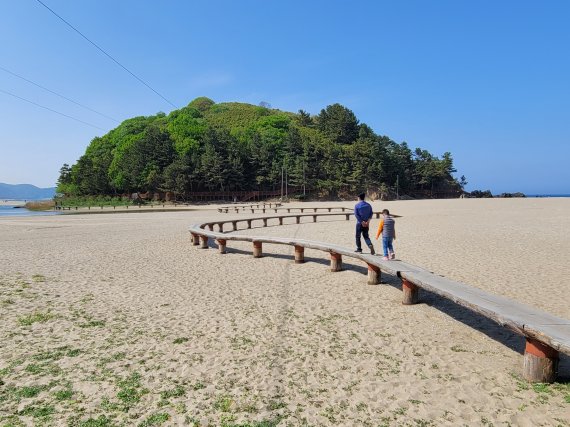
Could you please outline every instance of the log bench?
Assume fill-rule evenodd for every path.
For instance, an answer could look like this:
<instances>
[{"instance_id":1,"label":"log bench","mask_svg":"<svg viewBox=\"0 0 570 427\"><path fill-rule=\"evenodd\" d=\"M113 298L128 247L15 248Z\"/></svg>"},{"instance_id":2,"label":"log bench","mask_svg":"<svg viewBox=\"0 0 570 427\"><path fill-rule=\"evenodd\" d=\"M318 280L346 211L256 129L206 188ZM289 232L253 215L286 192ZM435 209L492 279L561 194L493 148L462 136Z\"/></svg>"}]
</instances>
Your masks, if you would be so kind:
<instances>
[{"instance_id":1,"label":"log bench","mask_svg":"<svg viewBox=\"0 0 570 427\"><path fill-rule=\"evenodd\" d=\"M252 221L262 220L265 227L269 219L277 219L282 226L284 218L296 218L296 224L300 223L300 218L307 216L316 221L317 216L345 215L347 220L352 212L305 214L254 218L196 224L190 226L193 244L205 249L209 247L208 240L213 239L217 241L220 253L226 253L227 241L251 241L253 257L262 257L263 243L294 246L294 263L304 263L304 248L323 251L330 254L330 269L334 272L342 271L342 256L363 261L368 267L367 284L372 285L379 285L382 272L401 278L403 295L402 304L411 305L419 302L419 290L422 289L449 300L478 314L484 316L524 337L526 342L523 360L523 377L532 382L553 382L556 378L560 352L570 355L570 320L559 318L548 313L501 296L494 295L472 286L437 275L420 267L396 260L385 261L381 257L368 254L356 253L351 249L330 243L294 238L281 237L249 236L210 231L217 225L221 231L224 223L231 223L233 227L232 231L237 231L237 222L246 222L250 229Z\"/></svg>"}]
</instances>

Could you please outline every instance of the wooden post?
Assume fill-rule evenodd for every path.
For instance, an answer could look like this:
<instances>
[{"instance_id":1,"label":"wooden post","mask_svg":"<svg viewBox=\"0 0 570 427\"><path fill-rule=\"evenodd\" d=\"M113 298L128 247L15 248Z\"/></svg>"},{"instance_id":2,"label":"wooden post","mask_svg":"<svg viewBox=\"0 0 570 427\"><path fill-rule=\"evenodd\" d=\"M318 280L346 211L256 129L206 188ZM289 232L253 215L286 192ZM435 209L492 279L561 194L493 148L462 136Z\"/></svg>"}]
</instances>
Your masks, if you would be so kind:
<instances>
[{"instance_id":1,"label":"wooden post","mask_svg":"<svg viewBox=\"0 0 570 427\"><path fill-rule=\"evenodd\" d=\"M302 214L304 212L304 208L303 208L300 209Z\"/></svg>"},{"instance_id":2,"label":"wooden post","mask_svg":"<svg viewBox=\"0 0 570 427\"><path fill-rule=\"evenodd\" d=\"M330 253L331 261L331 271L333 272L337 272L342 270L342 256L343 255L332 252Z\"/></svg>"},{"instance_id":3,"label":"wooden post","mask_svg":"<svg viewBox=\"0 0 570 427\"><path fill-rule=\"evenodd\" d=\"M331 208L329 206L328 211L329 212L331 212Z\"/></svg>"},{"instance_id":4,"label":"wooden post","mask_svg":"<svg viewBox=\"0 0 570 427\"><path fill-rule=\"evenodd\" d=\"M267 213L266 212L265 206L262 210L263 213Z\"/></svg>"},{"instance_id":5,"label":"wooden post","mask_svg":"<svg viewBox=\"0 0 570 427\"><path fill-rule=\"evenodd\" d=\"M287 208L287 212L290 213L290 208Z\"/></svg>"},{"instance_id":6,"label":"wooden post","mask_svg":"<svg viewBox=\"0 0 570 427\"><path fill-rule=\"evenodd\" d=\"M233 231L237 231L237 221L232 221Z\"/></svg>"},{"instance_id":7,"label":"wooden post","mask_svg":"<svg viewBox=\"0 0 570 427\"><path fill-rule=\"evenodd\" d=\"M262 242L258 242L254 241L253 244L253 255L255 258L259 258L262 257Z\"/></svg>"},{"instance_id":8,"label":"wooden post","mask_svg":"<svg viewBox=\"0 0 570 427\"><path fill-rule=\"evenodd\" d=\"M198 246L200 243L200 239L198 234L192 233L192 243L194 246Z\"/></svg>"},{"instance_id":9,"label":"wooden post","mask_svg":"<svg viewBox=\"0 0 570 427\"><path fill-rule=\"evenodd\" d=\"M277 207L276 209L275 207L275 213L279 212L278 211Z\"/></svg>"},{"instance_id":10,"label":"wooden post","mask_svg":"<svg viewBox=\"0 0 570 427\"><path fill-rule=\"evenodd\" d=\"M224 224L222 223L218 223L219 231L219 232L223 232L224 226Z\"/></svg>"},{"instance_id":11,"label":"wooden post","mask_svg":"<svg viewBox=\"0 0 570 427\"><path fill-rule=\"evenodd\" d=\"M419 288L415 285L405 279L402 279L403 300L401 304L408 305L412 305L417 303L418 301Z\"/></svg>"},{"instance_id":12,"label":"wooden post","mask_svg":"<svg viewBox=\"0 0 570 427\"><path fill-rule=\"evenodd\" d=\"M526 344L524 356L523 373L523 377L530 382L551 383L556 380L559 360L559 354L557 350L541 342L526 336Z\"/></svg>"},{"instance_id":13,"label":"wooden post","mask_svg":"<svg viewBox=\"0 0 570 427\"><path fill-rule=\"evenodd\" d=\"M317 212L317 208L314 208L314 212Z\"/></svg>"},{"instance_id":14,"label":"wooden post","mask_svg":"<svg viewBox=\"0 0 570 427\"><path fill-rule=\"evenodd\" d=\"M221 254L225 254L226 252L226 240L222 239L217 239L217 241L219 249L219 253Z\"/></svg>"},{"instance_id":15,"label":"wooden post","mask_svg":"<svg viewBox=\"0 0 570 427\"><path fill-rule=\"evenodd\" d=\"M283 218L281 217L279 217L279 225L283 225Z\"/></svg>"},{"instance_id":16,"label":"wooden post","mask_svg":"<svg viewBox=\"0 0 570 427\"><path fill-rule=\"evenodd\" d=\"M252 220L247 220L248 229L251 229Z\"/></svg>"},{"instance_id":17,"label":"wooden post","mask_svg":"<svg viewBox=\"0 0 570 427\"><path fill-rule=\"evenodd\" d=\"M300 216L296 216L296 223L299 224L300 224Z\"/></svg>"},{"instance_id":18,"label":"wooden post","mask_svg":"<svg viewBox=\"0 0 570 427\"><path fill-rule=\"evenodd\" d=\"M208 241L208 236L200 235L201 243L200 249L207 249L209 248Z\"/></svg>"},{"instance_id":19,"label":"wooden post","mask_svg":"<svg viewBox=\"0 0 570 427\"><path fill-rule=\"evenodd\" d=\"M344 216L346 216L346 220L348 221L350 216L348 213L347 215Z\"/></svg>"},{"instance_id":20,"label":"wooden post","mask_svg":"<svg viewBox=\"0 0 570 427\"><path fill-rule=\"evenodd\" d=\"M305 262L304 257L304 247L295 245L294 247L295 255L295 263L299 264Z\"/></svg>"},{"instance_id":21,"label":"wooden post","mask_svg":"<svg viewBox=\"0 0 570 427\"><path fill-rule=\"evenodd\" d=\"M367 284L370 285L377 285L380 283L381 273L380 269L376 266L371 264L368 264L368 275Z\"/></svg>"},{"instance_id":22,"label":"wooden post","mask_svg":"<svg viewBox=\"0 0 570 427\"><path fill-rule=\"evenodd\" d=\"M214 229L214 224L210 223L211 224L207 224L208 227L210 231L213 231Z\"/></svg>"},{"instance_id":23,"label":"wooden post","mask_svg":"<svg viewBox=\"0 0 570 427\"><path fill-rule=\"evenodd\" d=\"M267 227L267 218L263 218L263 223L264 227Z\"/></svg>"},{"instance_id":24,"label":"wooden post","mask_svg":"<svg viewBox=\"0 0 570 427\"><path fill-rule=\"evenodd\" d=\"M313 215L313 222L317 222L317 215Z\"/></svg>"}]
</instances>

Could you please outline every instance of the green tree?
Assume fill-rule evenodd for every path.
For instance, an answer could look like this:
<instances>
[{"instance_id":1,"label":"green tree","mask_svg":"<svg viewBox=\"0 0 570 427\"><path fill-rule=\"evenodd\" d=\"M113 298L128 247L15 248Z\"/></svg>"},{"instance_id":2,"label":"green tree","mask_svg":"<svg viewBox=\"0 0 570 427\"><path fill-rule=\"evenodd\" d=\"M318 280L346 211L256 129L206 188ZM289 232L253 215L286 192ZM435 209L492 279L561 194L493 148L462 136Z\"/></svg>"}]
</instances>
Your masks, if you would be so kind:
<instances>
[{"instance_id":1,"label":"green tree","mask_svg":"<svg viewBox=\"0 0 570 427\"><path fill-rule=\"evenodd\" d=\"M358 136L359 128L357 119L353 112L347 108L337 103L336 104L330 105L323 109L317 117L317 121L318 129L328 137L335 143L340 144L350 144L354 142Z\"/></svg>"}]
</instances>

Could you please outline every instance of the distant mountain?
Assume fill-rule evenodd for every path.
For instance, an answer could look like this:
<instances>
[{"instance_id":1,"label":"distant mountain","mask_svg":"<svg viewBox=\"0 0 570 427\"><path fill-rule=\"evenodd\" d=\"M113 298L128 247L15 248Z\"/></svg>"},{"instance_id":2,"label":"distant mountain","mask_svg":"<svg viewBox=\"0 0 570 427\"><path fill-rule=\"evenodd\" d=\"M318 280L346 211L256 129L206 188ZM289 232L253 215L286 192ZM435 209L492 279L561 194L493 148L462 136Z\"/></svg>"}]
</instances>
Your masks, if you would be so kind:
<instances>
[{"instance_id":1,"label":"distant mountain","mask_svg":"<svg viewBox=\"0 0 570 427\"><path fill-rule=\"evenodd\" d=\"M29 200L50 199L54 197L56 188L55 187L47 188L39 188L33 185L27 184L18 184L14 185L12 184L0 183L0 199L20 199Z\"/></svg>"}]
</instances>

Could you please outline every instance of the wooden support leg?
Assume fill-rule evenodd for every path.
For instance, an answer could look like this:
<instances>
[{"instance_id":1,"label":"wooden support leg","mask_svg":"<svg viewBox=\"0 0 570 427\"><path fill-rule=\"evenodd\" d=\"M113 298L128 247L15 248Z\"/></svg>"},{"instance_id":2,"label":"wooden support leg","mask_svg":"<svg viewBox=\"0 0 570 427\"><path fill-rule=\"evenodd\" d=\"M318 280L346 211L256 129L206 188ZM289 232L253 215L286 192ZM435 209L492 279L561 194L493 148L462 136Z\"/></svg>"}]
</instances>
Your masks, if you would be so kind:
<instances>
[{"instance_id":1,"label":"wooden support leg","mask_svg":"<svg viewBox=\"0 0 570 427\"><path fill-rule=\"evenodd\" d=\"M217 240L217 241L219 249L219 253L221 254L225 254L226 252L226 240L220 239Z\"/></svg>"},{"instance_id":2,"label":"wooden support leg","mask_svg":"<svg viewBox=\"0 0 570 427\"><path fill-rule=\"evenodd\" d=\"M219 232L223 232L224 226L224 224L223 223L219 223L218 225L219 229Z\"/></svg>"},{"instance_id":3,"label":"wooden support leg","mask_svg":"<svg viewBox=\"0 0 570 427\"><path fill-rule=\"evenodd\" d=\"M267 219L265 218L263 218L263 223L264 227L267 227Z\"/></svg>"},{"instance_id":4,"label":"wooden support leg","mask_svg":"<svg viewBox=\"0 0 570 427\"><path fill-rule=\"evenodd\" d=\"M342 270L342 254L332 253L332 251L330 255L331 259L331 271L333 272L337 272Z\"/></svg>"},{"instance_id":5,"label":"wooden support leg","mask_svg":"<svg viewBox=\"0 0 570 427\"><path fill-rule=\"evenodd\" d=\"M262 257L262 242L255 242L254 240L253 245L253 255L255 258L259 258Z\"/></svg>"},{"instance_id":6,"label":"wooden support leg","mask_svg":"<svg viewBox=\"0 0 570 427\"><path fill-rule=\"evenodd\" d=\"M207 249L209 248L208 241L209 240L207 236L202 235L200 236L201 244L200 248L203 249Z\"/></svg>"},{"instance_id":7,"label":"wooden support leg","mask_svg":"<svg viewBox=\"0 0 570 427\"><path fill-rule=\"evenodd\" d=\"M287 212L290 213L290 208L287 208Z\"/></svg>"},{"instance_id":8,"label":"wooden support leg","mask_svg":"<svg viewBox=\"0 0 570 427\"><path fill-rule=\"evenodd\" d=\"M317 222L317 215L313 215L313 222Z\"/></svg>"},{"instance_id":9,"label":"wooden support leg","mask_svg":"<svg viewBox=\"0 0 570 427\"><path fill-rule=\"evenodd\" d=\"M200 244L200 240L199 235L192 233L192 243L194 246L198 246Z\"/></svg>"},{"instance_id":10,"label":"wooden support leg","mask_svg":"<svg viewBox=\"0 0 570 427\"><path fill-rule=\"evenodd\" d=\"M314 212L317 212L317 208L314 208Z\"/></svg>"},{"instance_id":11,"label":"wooden support leg","mask_svg":"<svg viewBox=\"0 0 570 427\"><path fill-rule=\"evenodd\" d=\"M299 264L305 262L304 257L304 247L300 246L295 246L295 263Z\"/></svg>"},{"instance_id":12,"label":"wooden support leg","mask_svg":"<svg viewBox=\"0 0 570 427\"><path fill-rule=\"evenodd\" d=\"M368 275L367 284L370 285L377 285L380 283L381 273L380 269L376 266L371 264L368 264Z\"/></svg>"},{"instance_id":13,"label":"wooden support leg","mask_svg":"<svg viewBox=\"0 0 570 427\"><path fill-rule=\"evenodd\" d=\"M251 229L252 221L253 220L247 220L248 229Z\"/></svg>"},{"instance_id":14,"label":"wooden support leg","mask_svg":"<svg viewBox=\"0 0 570 427\"><path fill-rule=\"evenodd\" d=\"M379 219L380 213L378 212L374 215L376 215L376 219Z\"/></svg>"},{"instance_id":15,"label":"wooden support leg","mask_svg":"<svg viewBox=\"0 0 570 427\"><path fill-rule=\"evenodd\" d=\"M232 221L232 223L233 231L237 231L237 221Z\"/></svg>"},{"instance_id":16,"label":"wooden support leg","mask_svg":"<svg viewBox=\"0 0 570 427\"><path fill-rule=\"evenodd\" d=\"M402 279L403 301L401 302L405 305L412 305L417 303L418 301L419 288L412 283L407 281L406 279Z\"/></svg>"},{"instance_id":17,"label":"wooden support leg","mask_svg":"<svg viewBox=\"0 0 570 427\"><path fill-rule=\"evenodd\" d=\"M328 212L331 212L331 208L328 208Z\"/></svg>"},{"instance_id":18,"label":"wooden support leg","mask_svg":"<svg viewBox=\"0 0 570 427\"><path fill-rule=\"evenodd\" d=\"M349 219L350 215L345 215L347 222Z\"/></svg>"},{"instance_id":19,"label":"wooden support leg","mask_svg":"<svg viewBox=\"0 0 570 427\"><path fill-rule=\"evenodd\" d=\"M536 340L526 337L526 344L524 356L523 377L530 382L551 383L555 381L557 376L559 357L558 351L547 345Z\"/></svg>"},{"instance_id":20,"label":"wooden support leg","mask_svg":"<svg viewBox=\"0 0 570 427\"><path fill-rule=\"evenodd\" d=\"M305 212L304 211L304 208L301 208L301 213Z\"/></svg>"},{"instance_id":21,"label":"wooden support leg","mask_svg":"<svg viewBox=\"0 0 570 427\"><path fill-rule=\"evenodd\" d=\"M299 224L300 224L300 216L296 216L296 223Z\"/></svg>"},{"instance_id":22,"label":"wooden support leg","mask_svg":"<svg viewBox=\"0 0 570 427\"><path fill-rule=\"evenodd\" d=\"M279 219L279 225L283 225L283 219L281 216Z\"/></svg>"},{"instance_id":23,"label":"wooden support leg","mask_svg":"<svg viewBox=\"0 0 570 427\"><path fill-rule=\"evenodd\" d=\"M207 224L208 227L210 231L213 231L214 229L214 224Z\"/></svg>"}]
</instances>

